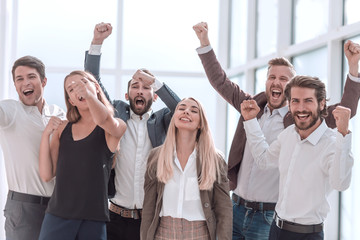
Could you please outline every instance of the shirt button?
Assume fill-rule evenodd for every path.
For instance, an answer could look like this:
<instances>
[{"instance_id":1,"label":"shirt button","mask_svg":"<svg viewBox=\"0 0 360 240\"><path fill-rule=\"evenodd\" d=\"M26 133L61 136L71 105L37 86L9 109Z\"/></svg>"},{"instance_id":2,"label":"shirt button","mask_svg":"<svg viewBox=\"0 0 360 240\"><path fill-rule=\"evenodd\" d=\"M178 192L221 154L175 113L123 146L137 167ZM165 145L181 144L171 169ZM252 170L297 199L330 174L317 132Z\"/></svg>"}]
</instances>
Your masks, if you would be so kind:
<instances>
[{"instance_id":1,"label":"shirt button","mask_svg":"<svg viewBox=\"0 0 360 240\"><path fill-rule=\"evenodd\" d=\"M204 203L204 207L207 208L209 207L209 203Z\"/></svg>"}]
</instances>

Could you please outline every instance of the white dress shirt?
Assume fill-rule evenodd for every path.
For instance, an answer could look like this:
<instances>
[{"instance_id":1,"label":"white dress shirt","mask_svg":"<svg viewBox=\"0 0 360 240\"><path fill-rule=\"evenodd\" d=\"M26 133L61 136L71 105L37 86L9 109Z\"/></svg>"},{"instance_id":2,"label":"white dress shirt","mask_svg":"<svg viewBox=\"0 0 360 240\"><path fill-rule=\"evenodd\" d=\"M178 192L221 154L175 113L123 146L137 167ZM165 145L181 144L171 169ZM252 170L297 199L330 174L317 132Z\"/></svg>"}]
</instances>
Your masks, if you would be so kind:
<instances>
[{"instance_id":1,"label":"white dress shirt","mask_svg":"<svg viewBox=\"0 0 360 240\"><path fill-rule=\"evenodd\" d=\"M0 103L0 141L4 157L8 186L9 190L23 193L48 197L52 195L55 181L43 182L39 175L39 152L42 133L46 126L51 116L56 116L65 119L65 113L62 109L55 105L47 105L45 102L41 114L36 106L28 106L19 101L13 100L2 100Z\"/></svg>"},{"instance_id":2,"label":"white dress shirt","mask_svg":"<svg viewBox=\"0 0 360 240\"><path fill-rule=\"evenodd\" d=\"M205 220L205 214L204 214L200 197L200 192L198 182L197 170L196 161L196 148L189 157L188 161L183 171L175 151L174 157L175 156L173 163L173 176L165 185L163 196L163 201L162 208L160 213L160 217L165 216L170 216L174 218L181 218L185 219L189 221L194 221Z\"/></svg>"},{"instance_id":3,"label":"white dress shirt","mask_svg":"<svg viewBox=\"0 0 360 240\"><path fill-rule=\"evenodd\" d=\"M279 174L278 169L260 169L255 163L249 147L249 143L247 140L245 147L242 163L239 170L237 187L233 190L237 195L249 201L264 202L276 203L278 198ZM271 144L284 129L284 124L283 120L288 111L288 105L278 109L275 109L271 112L266 104L263 114L259 120L260 127L264 134L267 143Z\"/></svg>"},{"instance_id":4,"label":"white dress shirt","mask_svg":"<svg viewBox=\"0 0 360 240\"><path fill-rule=\"evenodd\" d=\"M152 110L140 116L136 114L130 109L130 119L127 120L127 129L120 142L120 150L118 156L117 154L115 169L115 184L116 192L114 197L110 200L118 205L131 209L135 208L140 209L142 208L144 197L144 178L148 155L152 147L147 128L147 122L152 112Z\"/></svg>"},{"instance_id":5,"label":"white dress shirt","mask_svg":"<svg viewBox=\"0 0 360 240\"><path fill-rule=\"evenodd\" d=\"M335 129L328 128L324 120L320 126L305 139L301 140L300 136L297 132L294 125L287 127L270 146L266 142L256 118L244 122L244 126L251 151L258 166L265 168L278 168L280 174L279 197L276 207L276 211L280 218L293 222L303 224L318 224L324 221L330 209L327 197L333 189L343 191L349 187L351 179L351 172L354 160L351 151L351 132L344 137Z\"/></svg>"}]
</instances>

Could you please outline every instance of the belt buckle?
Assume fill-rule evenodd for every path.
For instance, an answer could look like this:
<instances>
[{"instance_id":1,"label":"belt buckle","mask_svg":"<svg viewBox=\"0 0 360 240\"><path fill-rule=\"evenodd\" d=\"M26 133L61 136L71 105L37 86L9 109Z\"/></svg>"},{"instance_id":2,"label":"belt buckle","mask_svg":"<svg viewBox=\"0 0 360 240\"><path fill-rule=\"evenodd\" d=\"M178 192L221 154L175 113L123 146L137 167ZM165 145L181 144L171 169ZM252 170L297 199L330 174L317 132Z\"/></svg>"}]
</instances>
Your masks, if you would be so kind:
<instances>
[{"instance_id":1,"label":"belt buckle","mask_svg":"<svg viewBox=\"0 0 360 240\"><path fill-rule=\"evenodd\" d=\"M283 227L284 222L285 221L281 220L277 215L275 219L276 225L276 226L280 228L281 230Z\"/></svg>"},{"instance_id":2,"label":"belt buckle","mask_svg":"<svg viewBox=\"0 0 360 240\"><path fill-rule=\"evenodd\" d=\"M131 210L131 217L136 220L139 219L139 216L137 215L135 210Z\"/></svg>"}]
</instances>

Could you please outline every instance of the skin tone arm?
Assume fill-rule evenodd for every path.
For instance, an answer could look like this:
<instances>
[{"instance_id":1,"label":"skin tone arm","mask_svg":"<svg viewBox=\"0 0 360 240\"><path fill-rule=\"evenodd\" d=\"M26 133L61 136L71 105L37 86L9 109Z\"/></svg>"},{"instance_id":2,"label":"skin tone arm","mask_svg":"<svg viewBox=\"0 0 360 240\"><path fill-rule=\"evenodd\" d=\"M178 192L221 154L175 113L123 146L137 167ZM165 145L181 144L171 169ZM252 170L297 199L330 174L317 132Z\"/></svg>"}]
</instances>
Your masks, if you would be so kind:
<instances>
[{"instance_id":1,"label":"skin tone arm","mask_svg":"<svg viewBox=\"0 0 360 240\"><path fill-rule=\"evenodd\" d=\"M40 146L39 159L39 171L41 179L45 182L52 180L55 175L56 171L56 167L58 158L59 144L59 139L60 133L65 125L61 119L53 116L48 123L42 135ZM50 140L50 135L53 135L51 141Z\"/></svg>"},{"instance_id":2,"label":"skin tone arm","mask_svg":"<svg viewBox=\"0 0 360 240\"><path fill-rule=\"evenodd\" d=\"M197 36L200 41L201 47L205 47L210 45L210 42L208 36L208 26L206 22L202 22L193 26L193 30L194 30Z\"/></svg>"},{"instance_id":3,"label":"skin tone arm","mask_svg":"<svg viewBox=\"0 0 360 240\"><path fill-rule=\"evenodd\" d=\"M96 125L98 125L105 130L105 132L116 138L120 139L126 130L126 126L125 122L117 118L114 118L109 112L103 103L98 100L96 94L92 93L90 89L86 87L86 84L93 84L89 82L87 83L81 81L71 83L72 90L73 90L76 96L81 97L86 100L88 105L91 116ZM96 86L96 91L99 91L100 87L97 83Z\"/></svg>"}]
</instances>

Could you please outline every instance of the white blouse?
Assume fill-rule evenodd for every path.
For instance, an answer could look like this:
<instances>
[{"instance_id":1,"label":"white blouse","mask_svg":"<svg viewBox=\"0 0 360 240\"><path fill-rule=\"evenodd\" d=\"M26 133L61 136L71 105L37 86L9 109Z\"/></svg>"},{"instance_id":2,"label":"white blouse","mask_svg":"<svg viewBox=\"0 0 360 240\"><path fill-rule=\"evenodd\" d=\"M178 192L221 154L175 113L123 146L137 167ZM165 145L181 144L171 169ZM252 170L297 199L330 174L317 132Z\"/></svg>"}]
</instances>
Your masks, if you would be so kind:
<instances>
[{"instance_id":1,"label":"white blouse","mask_svg":"<svg viewBox=\"0 0 360 240\"><path fill-rule=\"evenodd\" d=\"M165 216L169 216L175 218L181 218L185 219L189 221L194 221L205 220L205 217L200 197L200 192L198 182L196 162L196 150L194 150L190 156L183 171L175 151L175 158L173 162L173 176L165 185L163 197L163 203L162 208L160 213L160 217Z\"/></svg>"}]
</instances>

